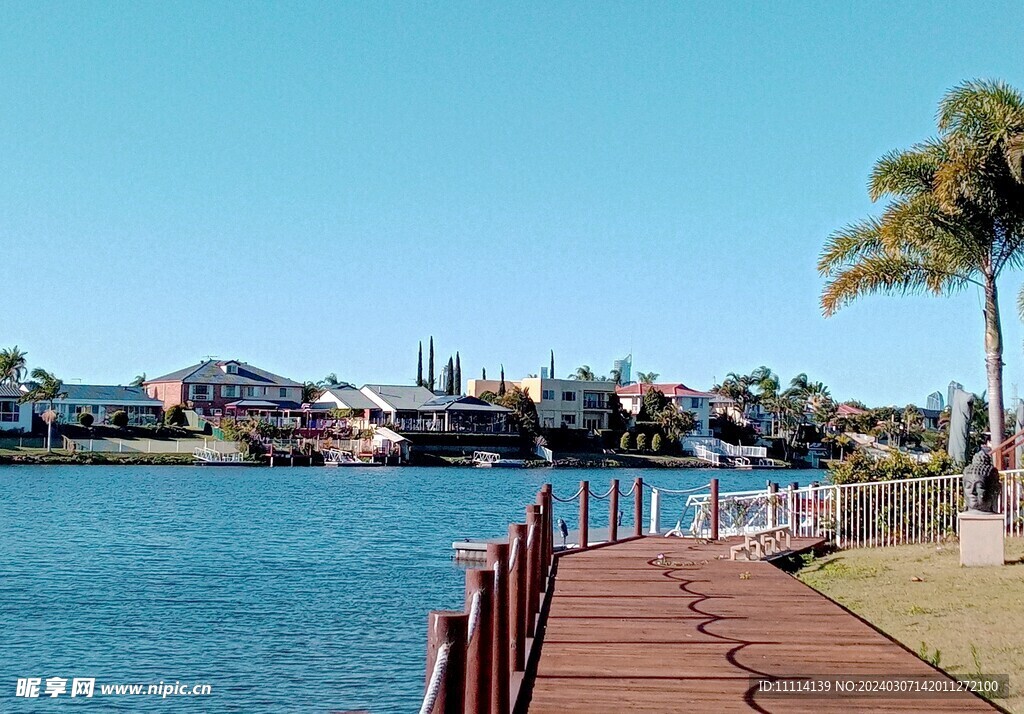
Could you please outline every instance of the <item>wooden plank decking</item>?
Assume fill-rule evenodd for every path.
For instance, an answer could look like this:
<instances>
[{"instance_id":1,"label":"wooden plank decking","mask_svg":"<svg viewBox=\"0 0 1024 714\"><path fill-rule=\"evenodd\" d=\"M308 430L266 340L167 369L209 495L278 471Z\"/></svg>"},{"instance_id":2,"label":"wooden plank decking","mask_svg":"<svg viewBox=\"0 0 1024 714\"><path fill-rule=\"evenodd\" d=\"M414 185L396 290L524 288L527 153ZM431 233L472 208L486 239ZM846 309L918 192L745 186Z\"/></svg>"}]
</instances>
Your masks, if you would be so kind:
<instances>
[{"instance_id":1,"label":"wooden plank decking","mask_svg":"<svg viewBox=\"0 0 1024 714\"><path fill-rule=\"evenodd\" d=\"M688 540L650 537L559 557L528 710L535 714L692 711L835 712L864 711L993 711L992 706L967 693L940 698L859 699L771 697L753 691L751 676L866 675L904 675L935 676L934 669L839 606L767 562L728 561L728 544L704 545ZM794 539L793 549L809 546L813 541ZM651 565L659 553L665 554L667 565Z\"/></svg>"}]
</instances>

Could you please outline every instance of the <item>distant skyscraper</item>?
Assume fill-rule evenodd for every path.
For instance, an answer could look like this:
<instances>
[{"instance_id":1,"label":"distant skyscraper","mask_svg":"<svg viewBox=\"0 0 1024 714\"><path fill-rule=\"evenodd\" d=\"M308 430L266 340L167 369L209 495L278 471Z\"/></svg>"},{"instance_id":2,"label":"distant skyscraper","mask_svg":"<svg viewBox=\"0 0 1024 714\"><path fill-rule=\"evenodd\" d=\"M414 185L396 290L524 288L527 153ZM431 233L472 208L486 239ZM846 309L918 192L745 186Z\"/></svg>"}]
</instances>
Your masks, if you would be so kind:
<instances>
[{"instance_id":1,"label":"distant skyscraper","mask_svg":"<svg viewBox=\"0 0 1024 714\"><path fill-rule=\"evenodd\" d=\"M613 365L613 369L619 373L620 377L620 381L623 385L632 383L631 373L632 361L632 355L630 354L624 358L614 360Z\"/></svg>"},{"instance_id":2,"label":"distant skyscraper","mask_svg":"<svg viewBox=\"0 0 1024 714\"><path fill-rule=\"evenodd\" d=\"M963 385L955 381L951 381L949 385L948 384L946 403L952 405L954 392L959 389L961 390L963 389Z\"/></svg>"},{"instance_id":3,"label":"distant skyscraper","mask_svg":"<svg viewBox=\"0 0 1024 714\"><path fill-rule=\"evenodd\" d=\"M942 411L944 404L943 395L937 391L928 395L926 402L926 408L935 411Z\"/></svg>"}]
</instances>

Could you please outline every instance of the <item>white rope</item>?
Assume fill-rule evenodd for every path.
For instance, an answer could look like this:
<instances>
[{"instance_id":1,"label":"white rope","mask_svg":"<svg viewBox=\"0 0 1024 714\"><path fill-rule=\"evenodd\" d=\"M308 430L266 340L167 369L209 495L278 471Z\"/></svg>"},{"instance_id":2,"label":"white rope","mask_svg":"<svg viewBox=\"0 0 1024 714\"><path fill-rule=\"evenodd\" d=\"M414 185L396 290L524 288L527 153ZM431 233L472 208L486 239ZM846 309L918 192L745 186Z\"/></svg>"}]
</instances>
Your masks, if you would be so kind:
<instances>
[{"instance_id":1,"label":"white rope","mask_svg":"<svg viewBox=\"0 0 1024 714\"><path fill-rule=\"evenodd\" d=\"M531 524L529 528L526 546L528 550L531 547L536 527L535 524Z\"/></svg>"},{"instance_id":2,"label":"white rope","mask_svg":"<svg viewBox=\"0 0 1024 714\"><path fill-rule=\"evenodd\" d=\"M510 573L514 568L517 556L519 551L521 538L517 536L514 541L509 559L508 569Z\"/></svg>"},{"instance_id":3,"label":"white rope","mask_svg":"<svg viewBox=\"0 0 1024 714\"><path fill-rule=\"evenodd\" d=\"M623 492L620 488L619 492L622 497L627 497L632 494L636 491L637 483L635 480L628 492Z\"/></svg>"},{"instance_id":4,"label":"white rope","mask_svg":"<svg viewBox=\"0 0 1024 714\"><path fill-rule=\"evenodd\" d=\"M598 494L593 491L589 491L590 495L594 498L600 500L609 497L615 488L616 487L610 487L606 493L602 494Z\"/></svg>"},{"instance_id":5,"label":"white rope","mask_svg":"<svg viewBox=\"0 0 1024 714\"><path fill-rule=\"evenodd\" d=\"M662 493L671 494L685 494L697 492L710 488L711 484L710 483L690 489L677 490L667 489L655 486L650 487L653 489Z\"/></svg>"},{"instance_id":6,"label":"white rope","mask_svg":"<svg viewBox=\"0 0 1024 714\"><path fill-rule=\"evenodd\" d=\"M494 578L494 587L497 592L501 578L501 571L500 562L495 562L493 566Z\"/></svg>"},{"instance_id":7,"label":"white rope","mask_svg":"<svg viewBox=\"0 0 1024 714\"><path fill-rule=\"evenodd\" d=\"M445 674L451 647L451 642L445 642L439 647L431 676L420 710L420 714L432 714L436 701L440 691L440 686Z\"/></svg>"},{"instance_id":8,"label":"white rope","mask_svg":"<svg viewBox=\"0 0 1024 714\"><path fill-rule=\"evenodd\" d=\"M568 503L573 501L577 499L584 491L584 487L582 485L577 492L572 496L566 499L561 498L557 496L552 493L551 495L553 500L564 503Z\"/></svg>"},{"instance_id":9,"label":"white rope","mask_svg":"<svg viewBox=\"0 0 1024 714\"><path fill-rule=\"evenodd\" d=\"M472 641L476 630L479 624L481 612L481 593L478 591L473 594L471 602L467 631L467 642Z\"/></svg>"}]
</instances>

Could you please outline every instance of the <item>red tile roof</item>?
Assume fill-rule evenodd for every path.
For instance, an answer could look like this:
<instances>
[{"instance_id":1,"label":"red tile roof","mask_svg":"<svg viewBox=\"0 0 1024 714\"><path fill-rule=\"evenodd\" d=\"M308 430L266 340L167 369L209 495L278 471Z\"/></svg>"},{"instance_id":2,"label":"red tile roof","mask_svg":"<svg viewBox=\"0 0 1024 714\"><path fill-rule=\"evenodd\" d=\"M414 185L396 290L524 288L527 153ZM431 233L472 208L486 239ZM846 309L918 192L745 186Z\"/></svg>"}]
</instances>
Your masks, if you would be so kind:
<instances>
[{"instance_id":1,"label":"red tile roof","mask_svg":"<svg viewBox=\"0 0 1024 714\"><path fill-rule=\"evenodd\" d=\"M645 393L648 389L653 387L668 396L685 397L699 397L708 398L717 396L711 393L694 390L681 383L660 383L656 384L632 384L625 386L616 387L616 394L623 396L639 396Z\"/></svg>"},{"instance_id":2,"label":"red tile roof","mask_svg":"<svg viewBox=\"0 0 1024 714\"><path fill-rule=\"evenodd\" d=\"M859 416L867 413L867 411L847 404L840 404L837 409L837 416L843 417L848 416Z\"/></svg>"}]
</instances>

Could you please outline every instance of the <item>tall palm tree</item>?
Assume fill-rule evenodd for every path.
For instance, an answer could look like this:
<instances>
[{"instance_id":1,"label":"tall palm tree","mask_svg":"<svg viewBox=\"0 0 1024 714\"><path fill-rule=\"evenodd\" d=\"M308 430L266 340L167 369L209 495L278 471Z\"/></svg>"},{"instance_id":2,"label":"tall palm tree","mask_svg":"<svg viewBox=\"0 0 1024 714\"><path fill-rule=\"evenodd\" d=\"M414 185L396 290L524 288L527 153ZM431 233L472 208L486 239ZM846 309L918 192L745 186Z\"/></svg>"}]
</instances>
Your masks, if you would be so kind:
<instances>
[{"instance_id":1,"label":"tall palm tree","mask_svg":"<svg viewBox=\"0 0 1024 714\"><path fill-rule=\"evenodd\" d=\"M1002 82L972 81L959 85L946 94L939 106L938 137L904 150L891 152L876 162L869 185L872 200L889 199L883 214L850 225L830 235L817 265L826 282L820 302L826 317L856 298L875 293L900 294L925 292L944 296L974 284L983 293L990 441L996 445L1003 437L1002 334L996 283L1004 269L1024 265L1024 96Z\"/></svg>"},{"instance_id":2,"label":"tall palm tree","mask_svg":"<svg viewBox=\"0 0 1024 714\"><path fill-rule=\"evenodd\" d=\"M0 351L0 383L15 386L19 385L24 379L26 371L26 365L27 353L15 346L12 348L5 348Z\"/></svg>"},{"instance_id":3,"label":"tall palm tree","mask_svg":"<svg viewBox=\"0 0 1024 714\"><path fill-rule=\"evenodd\" d=\"M145 372L143 372L135 377L129 386L137 387L141 386L146 382L147 376Z\"/></svg>"},{"instance_id":4,"label":"tall palm tree","mask_svg":"<svg viewBox=\"0 0 1024 714\"><path fill-rule=\"evenodd\" d=\"M637 378L640 383L645 385L654 384L658 378L659 378L660 374L655 372L637 372Z\"/></svg>"},{"instance_id":5,"label":"tall palm tree","mask_svg":"<svg viewBox=\"0 0 1024 714\"><path fill-rule=\"evenodd\" d=\"M21 402L48 402L48 412L53 413L53 401L67 396L62 381L54 375L41 368L32 369L31 377L33 381L31 388L19 398ZM52 417L47 419L47 452L52 451Z\"/></svg>"},{"instance_id":6,"label":"tall palm tree","mask_svg":"<svg viewBox=\"0 0 1024 714\"><path fill-rule=\"evenodd\" d=\"M594 381L595 377L595 374L589 365L580 365L570 377L570 379L585 381Z\"/></svg>"}]
</instances>

